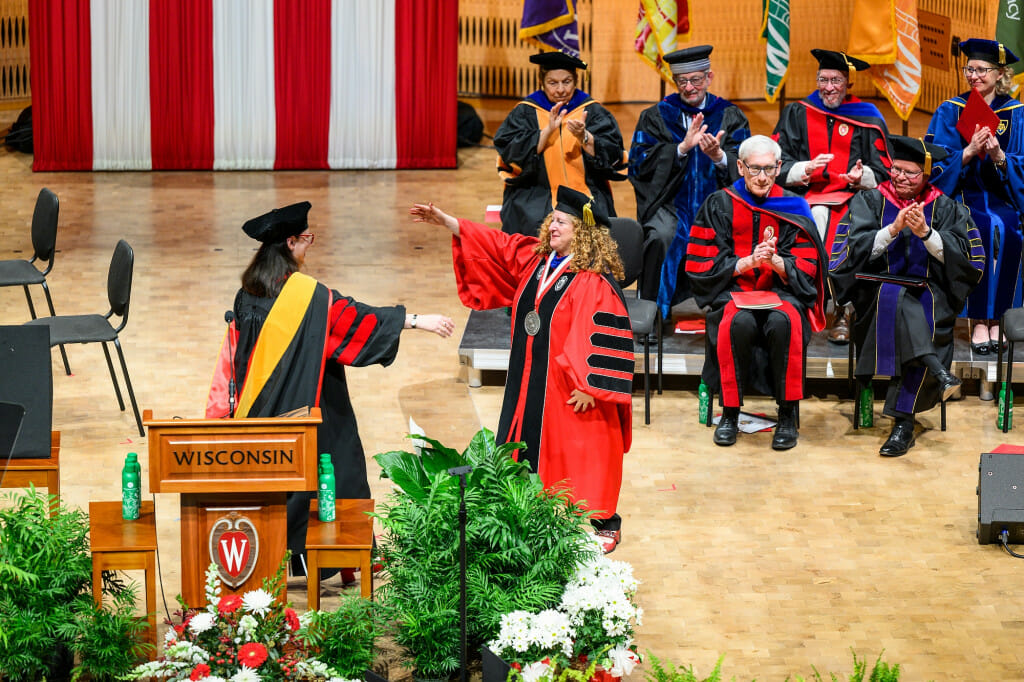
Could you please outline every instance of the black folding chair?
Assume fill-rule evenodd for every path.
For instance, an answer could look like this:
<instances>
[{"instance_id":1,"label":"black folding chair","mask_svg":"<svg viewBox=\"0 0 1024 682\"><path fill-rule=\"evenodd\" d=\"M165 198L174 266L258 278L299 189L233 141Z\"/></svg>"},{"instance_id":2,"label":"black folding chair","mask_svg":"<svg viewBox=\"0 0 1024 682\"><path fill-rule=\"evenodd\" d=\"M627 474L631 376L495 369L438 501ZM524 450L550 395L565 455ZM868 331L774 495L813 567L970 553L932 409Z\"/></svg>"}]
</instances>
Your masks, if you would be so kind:
<instances>
[{"instance_id":1,"label":"black folding chair","mask_svg":"<svg viewBox=\"0 0 1024 682\"><path fill-rule=\"evenodd\" d=\"M635 297L626 296L627 311L630 317L633 334L642 338L644 354L645 424L650 424L650 361L649 354L650 336L655 333L657 342L658 393L662 394L663 345L661 316L657 304L653 301L640 299L638 289ZM609 229L612 237L617 243L619 254L624 266L625 278L618 283L624 290L643 276L643 228L633 219L622 217L610 218Z\"/></svg>"},{"instance_id":2,"label":"black folding chair","mask_svg":"<svg viewBox=\"0 0 1024 682\"><path fill-rule=\"evenodd\" d=\"M27 300L31 317L34 321L37 317L28 285L41 284L51 316L56 315L46 278L53 268L55 259L55 246L58 223L59 203L57 196L50 189L42 188L39 193L33 213L31 235L33 247L33 255L30 260L14 259L0 261L0 287L13 286L22 286ZM60 349L66 372L71 374L65 349L62 344ZM40 271L35 264L41 261L48 263L45 270Z\"/></svg>"},{"instance_id":3,"label":"black folding chair","mask_svg":"<svg viewBox=\"0 0 1024 682\"><path fill-rule=\"evenodd\" d=\"M74 343L102 343L107 364L120 408L124 412L125 406L111 359L107 343L112 342L116 348L137 424L140 437L145 436L140 414L119 340L119 334L127 324L132 282L134 257L133 250L126 241L120 240L116 246L110 264L107 281L107 292L110 309L105 315L65 315L37 319L25 324L30 325L44 325L50 328L50 346ZM110 322L113 315L120 317L120 324L115 328Z\"/></svg>"}]
</instances>

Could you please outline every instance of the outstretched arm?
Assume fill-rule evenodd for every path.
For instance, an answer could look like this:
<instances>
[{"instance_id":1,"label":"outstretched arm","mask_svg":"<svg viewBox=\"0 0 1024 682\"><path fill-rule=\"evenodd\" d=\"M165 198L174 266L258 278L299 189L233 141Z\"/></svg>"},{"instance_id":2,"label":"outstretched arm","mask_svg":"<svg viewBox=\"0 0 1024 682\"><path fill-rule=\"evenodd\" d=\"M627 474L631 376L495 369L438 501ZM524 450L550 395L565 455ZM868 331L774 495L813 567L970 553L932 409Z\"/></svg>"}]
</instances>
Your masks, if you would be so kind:
<instances>
[{"instance_id":1,"label":"outstretched arm","mask_svg":"<svg viewBox=\"0 0 1024 682\"><path fill-rule=\"evenodd\" d=\"M405 317L405 321L403 329L415 329L422 330L434 333L443 338L447 338L454 332L455 326L453 320L449 317L437 314L420 315L407 313Z\"/></svg>"},{"instance_id":2,"label":"outstretched arm","mask_svg":"<svg viewBox=\"0 0 1024 682\"><path fill-rule=\"evenodd\" d=\"M413 217L413 222L421 222L445 226L454 236L459 237L459 226L458 219L445 213L431 203L426 204L415 204L410 208L409 212Z\"/></svg>"}]
</instances>

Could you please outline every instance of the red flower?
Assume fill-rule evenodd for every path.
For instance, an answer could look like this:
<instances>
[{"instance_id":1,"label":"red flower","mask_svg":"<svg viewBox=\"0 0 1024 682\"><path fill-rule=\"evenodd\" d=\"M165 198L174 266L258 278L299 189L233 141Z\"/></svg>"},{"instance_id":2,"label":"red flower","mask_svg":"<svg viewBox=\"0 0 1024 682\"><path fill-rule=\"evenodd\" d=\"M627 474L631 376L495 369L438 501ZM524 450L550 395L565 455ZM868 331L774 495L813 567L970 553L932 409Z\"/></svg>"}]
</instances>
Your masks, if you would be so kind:
<instances>
[{"instance_id":1,"label":"red flower","mask_svg":"<svg viewBox=\"0 0 1024 682\"><path fill-rule=\"evenodd\" d=\"M238 656L239 663L250 668L258 668L267 658L268 654L266 648L261 643L251 642L244 645L239 649Z\"/></svg>"},{"instance_id":2,"label":"red flower","mask_svg":"<svg viewBox=\"0 0 1024 682\"><path fill-rule=\"evenodd\" d=\"M297 631L300 627L300 621L295 611L291 608L286 608L284 612L285 619L287 624L292 631Z\"/></svg>"},{"instance_id":3,"label":"red flower","mask_svg":"<svg viewBox=\"0 0 1024 682\"><path fill-rule=\"evenodd\" d=\"M204 664L198 664L193 670L190 676L190 680L195 681L200 680L210 675L211 670L208 665Z\"/></svg>"},{"instance_id":4,"label":"red flower","mask_svg":"<svg viewBox=\"0 0 1024 682\"><path fill-rule=\"evenodd\" d=\"M221 615L226 615L235 612L242 604L242 599L239 595L232 594L221 597L218 603L218 610Z\"/></svg>"}]
</instances>

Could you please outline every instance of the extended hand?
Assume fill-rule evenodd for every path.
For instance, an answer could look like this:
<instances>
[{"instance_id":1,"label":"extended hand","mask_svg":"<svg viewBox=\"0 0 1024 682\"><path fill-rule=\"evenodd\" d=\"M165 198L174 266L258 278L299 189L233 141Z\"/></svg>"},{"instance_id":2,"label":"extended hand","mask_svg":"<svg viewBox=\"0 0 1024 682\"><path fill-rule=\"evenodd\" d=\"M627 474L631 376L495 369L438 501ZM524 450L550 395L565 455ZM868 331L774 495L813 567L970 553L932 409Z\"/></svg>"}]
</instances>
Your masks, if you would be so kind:
<instances>
[{"instance_id":1,"label":"extended hand","mask_svg":"<svg viewBox=\"0 0 1024 682\"><path fill-rule=\"evenodd\" d=\"M426 204L414 204L409 210L414 222L421 222L444 226L458 236L458 220L452 216L448 215L431 203Z\"/></svg>"},{"instance_id":2,"label":"extended hand","mask_svg":"<svg viewBox=\"0 0 1024 682\"><path fill-rule=\"evenodd\" d=\"M827 167L834 157L834 154L820 154L806 163L804 171L803 183L808 183L817 169Z\"/></svg>"},{"instance_id":3,"label":"extended hand","mask_svg":"<svg viewBox=\"0 0 1024 682\"><path fill-rule=\"evenodd\" d=\"M595 398L587 393L574 389L571 394L570 398L567 402L567 404L574 406L574 412L585 412L595 405Z\"/></svg>"},{"instance_id":4,"label":"extended hand","mask_svg":"<svg viewBox=\"0 0 1024 682\"><path fill-rule=\"evenodd\" d=\"M559 102L554 105L550 111L549 122L547 126L547 131L551 133L558 129L562 123L566 112L562 111L563 103Z\"/></svg>"},{"instance_id":5,"label":"extended hand","mask_svg":"<svg viewBox=\"0 0 1024 682\"><path fill-rule=\"evenodd\" d=\"M451 336L455 329L454 321L451 318L437 314L417 315L416 328L435 333L443 338Z\"/></svg>"}]
</instances>

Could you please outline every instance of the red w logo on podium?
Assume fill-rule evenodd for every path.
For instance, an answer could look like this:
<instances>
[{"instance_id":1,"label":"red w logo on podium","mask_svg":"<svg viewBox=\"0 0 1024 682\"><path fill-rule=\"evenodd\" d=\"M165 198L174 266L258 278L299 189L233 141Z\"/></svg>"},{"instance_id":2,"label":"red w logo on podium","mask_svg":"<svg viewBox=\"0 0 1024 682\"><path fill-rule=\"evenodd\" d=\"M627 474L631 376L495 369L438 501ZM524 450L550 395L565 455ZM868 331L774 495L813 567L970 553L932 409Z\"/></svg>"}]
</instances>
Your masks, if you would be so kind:
<instances>
[{"instance_id":1,"label":"red w logo on podium","mask_svg":"<svg viewBox=\"0 0 1024 682\"><path fill-rule=\"evenodd\" d=\"M211 561L217 566L222 581L233 588L244 583L254 571L259 553L259 538L255 527L251 521L236 511L232 511L217 520L211 528L209 539L209 549Z\"/></svg>"}]
</instances>

